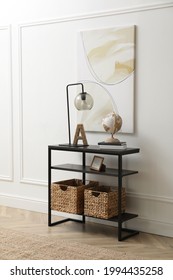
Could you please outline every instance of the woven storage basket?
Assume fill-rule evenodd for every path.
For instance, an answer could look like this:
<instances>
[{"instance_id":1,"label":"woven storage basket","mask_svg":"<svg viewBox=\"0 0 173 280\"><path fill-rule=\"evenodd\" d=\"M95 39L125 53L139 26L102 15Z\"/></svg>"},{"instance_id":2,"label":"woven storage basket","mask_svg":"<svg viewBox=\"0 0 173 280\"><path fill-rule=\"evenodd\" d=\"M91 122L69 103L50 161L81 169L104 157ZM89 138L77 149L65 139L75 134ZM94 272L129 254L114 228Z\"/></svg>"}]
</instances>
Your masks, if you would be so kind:
<instances>
[{"instance_id":1,"label":"woven storage basket","mask_svg":"<svg viewBox=\"0 0 173 280\"><path fill-rule=\"evenodd\" d=\"M84 210L84 189L88 187L96 186L98 183L93 181L91 181L86 185L82 184L82 180L76 179L68 179L70 180L66 180L52 183L51 186L51 209L54 210L62 212L66 212L76 214L83 214Z\"/></svg>"},{"instance_id":2,"label":"woven storage basket","mask_svg":"<svg viewBox=\"0 0 173 280\"><path fill-rule=\"evenodd\" d=\"M114 187L114 188L102 186L98 186L98 187L86 189L84 192L84 214L88 216L91 216L99 218L108 219L117 215L118 215L118 187ZM122 194L121 192L122 200L122 212L126 211L125 210L126 204L126 199L125 188L122 188Z\"/></svg>"}]
</instances>

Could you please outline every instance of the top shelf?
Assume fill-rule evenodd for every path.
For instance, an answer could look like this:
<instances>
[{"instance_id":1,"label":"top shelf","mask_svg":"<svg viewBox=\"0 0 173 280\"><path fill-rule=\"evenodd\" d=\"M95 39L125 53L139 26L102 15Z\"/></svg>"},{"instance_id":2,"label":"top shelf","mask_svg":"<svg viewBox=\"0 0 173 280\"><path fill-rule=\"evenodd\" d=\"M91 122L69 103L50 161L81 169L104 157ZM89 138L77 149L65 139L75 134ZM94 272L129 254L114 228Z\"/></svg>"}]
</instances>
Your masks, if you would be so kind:
<instances>
[{"instance_id":1,"label":"top shelf","mask_svg":"<svg viewBox=\"0 0 173 280\"><path fill-rule=\"evenodd\" d=\"M140 149L138 148L134 148L118 149L116 151L115 147L114 149L104 149L99 147L99 145L91 146L86 146L82 147L78 146L69 146L65 144L62 144L58 145L50 145L47 147L51 150L67 151L74 152L91 153L100 154L117 155L126 155L130 154L139 153Z\"/></svg>"}]
</instances>

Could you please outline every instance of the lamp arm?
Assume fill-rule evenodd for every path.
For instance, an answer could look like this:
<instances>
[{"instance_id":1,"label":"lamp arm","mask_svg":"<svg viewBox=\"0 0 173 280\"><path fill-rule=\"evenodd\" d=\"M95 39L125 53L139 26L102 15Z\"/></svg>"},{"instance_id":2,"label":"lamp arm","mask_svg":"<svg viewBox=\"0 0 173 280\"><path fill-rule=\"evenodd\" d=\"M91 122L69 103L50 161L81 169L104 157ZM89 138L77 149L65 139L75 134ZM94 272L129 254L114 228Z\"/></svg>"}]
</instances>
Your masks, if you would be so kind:
<instances>
[{"instance_id":1,"label":"lamp arm","mask_svg":"<svg viewBox=\"0 0 173 280\"><path fill-rule=\"evenodd\" d=\"M68 89L70 86L74 86L81 85L82 89L82 92L84 92L84 87L83 83L75 83L71 84L68 84L66 87L66 91L68 91Z\"/></svg>"},{"instance_id":2,"label":"lamp arm","mask_svg":"<svg viewBox=\"0 0 173 280\"><path fill-rule=\"evenodd\" d=\"M70 120L70 115L69 100L69 92L68 90L70 86L74 86L81 85L82 89L82 93L84 93L84 85L81 83L75 83L73 84L69 84L66 86L66 90L67 104L67 111L68 121L68 125L69 141L70 146L71 144L71 135Z\"/></svg>"}]
</instances>

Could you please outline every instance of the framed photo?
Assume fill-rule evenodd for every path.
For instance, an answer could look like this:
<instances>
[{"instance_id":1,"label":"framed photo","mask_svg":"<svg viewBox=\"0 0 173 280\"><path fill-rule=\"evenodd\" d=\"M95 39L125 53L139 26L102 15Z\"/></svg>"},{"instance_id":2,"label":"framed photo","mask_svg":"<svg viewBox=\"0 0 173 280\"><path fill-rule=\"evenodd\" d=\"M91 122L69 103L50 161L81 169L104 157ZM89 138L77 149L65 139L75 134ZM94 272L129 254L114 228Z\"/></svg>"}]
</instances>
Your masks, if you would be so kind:
<instances>
[{"instance_id":1,"label":"framed photo","mask_svg":"<svg viewBox=\"0 0 173 280\"><path fill-rule=\"evenodd\" d=\"M95 156L94 156L91 164L90 169L98 171L100 171L103 163L104 159L103 157Z\"/></svg>"}]
</instances>

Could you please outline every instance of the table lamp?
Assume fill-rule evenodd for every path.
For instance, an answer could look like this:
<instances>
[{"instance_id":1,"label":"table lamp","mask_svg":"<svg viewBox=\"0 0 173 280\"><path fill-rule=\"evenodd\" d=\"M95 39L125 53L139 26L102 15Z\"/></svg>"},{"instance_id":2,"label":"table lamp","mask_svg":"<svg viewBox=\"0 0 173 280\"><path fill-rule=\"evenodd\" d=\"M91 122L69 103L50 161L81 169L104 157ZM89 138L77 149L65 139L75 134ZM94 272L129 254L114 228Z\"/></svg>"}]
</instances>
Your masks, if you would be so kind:
<instances>
[{"instance_id":1,"label":"table lamp","mask_svg":"<svg viewBox=\"0 0 173 280\"><path fill-rule=\"evenodd\" d=\"M72 144L71 141L71 135L70 118L70 114L69 97L69 87L77 86L81 86L81 92L75 97L74 104L77 110L80 111L87 110L91 110L94 104L93 99L91 95L84 91L84 87L83 83L75 83L71 84L68 84L66 87L67 106L67 108L68 123L68 127L69 143L68 144L64 144L64 145L69 146L85 146L87 145L77 144ZM63 145L62 143L61 145Z\"/></svg>"}]
</instances>

